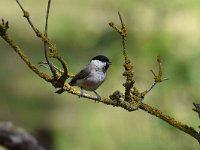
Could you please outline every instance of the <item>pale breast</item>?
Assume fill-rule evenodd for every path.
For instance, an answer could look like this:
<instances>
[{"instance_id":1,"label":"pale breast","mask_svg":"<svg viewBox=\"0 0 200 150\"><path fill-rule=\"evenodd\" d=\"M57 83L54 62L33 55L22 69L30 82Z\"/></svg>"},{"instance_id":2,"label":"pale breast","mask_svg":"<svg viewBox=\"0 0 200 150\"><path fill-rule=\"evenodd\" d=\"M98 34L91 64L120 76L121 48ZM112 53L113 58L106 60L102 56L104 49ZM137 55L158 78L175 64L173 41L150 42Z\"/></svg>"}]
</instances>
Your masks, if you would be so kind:
<instances>
[{"instance_id":1,"label":"pale breast","mask_svg":"<svg viewBox=\"0 0 200 150\"><path fill-rule=\"evenodd\" d=\"M84 89L89 91L93 91L95 90L102 84L106 77L106 74L100 71L95 70L91 72L89 76L83 79L79 80L76 81L78 82L76 82L78 86Z\"/></svg>"}]
</instances>

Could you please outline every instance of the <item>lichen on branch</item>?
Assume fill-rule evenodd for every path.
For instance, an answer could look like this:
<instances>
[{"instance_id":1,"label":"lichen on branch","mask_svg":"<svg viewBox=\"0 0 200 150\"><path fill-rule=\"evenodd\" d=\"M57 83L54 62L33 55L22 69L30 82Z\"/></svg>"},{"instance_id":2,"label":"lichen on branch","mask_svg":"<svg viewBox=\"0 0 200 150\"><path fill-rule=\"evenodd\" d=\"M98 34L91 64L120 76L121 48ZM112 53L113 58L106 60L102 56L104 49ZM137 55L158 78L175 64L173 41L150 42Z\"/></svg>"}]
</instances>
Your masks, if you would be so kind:
<instances>
[{"instance_id":1,"label":"lichen on branch","mask_svg":"<svg viewBox=\"0 0 200 150\"><path fill-rule=\"evenodd\" d=\"M118 13L121 24L121 27L117 27L114 22L110 22L109 25L115 30L119 33L122 39L123 54L124 58L124 65L123 65L125 70L123 74L123 76L127 77L126 78L126 82L122 85L125 87L125 101L132 102L131 93L131 89L133 88L134 84L135 80L134 82L133 75L134 75L133 66L131 61L128 57L126 47L126 41L127 33L125 25L125 23L124 23L120 13L119 11Z\"/></svg>"},{"instance_id":2,"label":"lichen on branch","mask_svg":"<svg viewBox=\"0 0 200 150\"><path fill-rule=\"evenodd\" d=\"M122 44L124 61L123 65L124 69L123 76L125 76L127 80L123 84L126 89L122 92L118 90L109 95L109 97L99 100L92 95L84 93L82 97L89 99L87 100L92 100L97 101L104 104L122 108L130 112L135 111L139 109L143 110L148 113L159 118L164 121L176 128L188 134L200 142L200 134L193 128L187 125L175 120L174 118L167 115L162 112L156 108L144 103L143 101L147 93L151 91L151 90L156 84L168 79L163 77L162 65L160 56L157 57L158 67L158 71L157 75L152 69L151 71L154 77L154 82L151 87L143 92L140 92L135 85L133 65L127 53L126 44L127 32L125 24L120 13L118 13L121 24L121 27L117 27L114 22L110 22L109 24L114 30L118 32L122 40ZM37 29L32 22L30 18L30 15L27 10L26 12L18 0L16 0L29 24L38 38L40 38L42 42L46 44L49 50L49 56L47 57L53 58L59 61L62 65L62 69L55 66L50 62L44 62L40 64L47 64L51 67L53 67L56 74L53 73L49 75L44 72L40 71L37 66L33 64L25 54L24 54L22 49L16 44L12 41L7 32L9 27L8 23L3 20L0 24L0 36L5 40L27 65L28 67L40 77L46 81L51 83L55 87L61 87L67 92L71 94L79 96L81 92L76 88L71 86L67 83L65 83L66 79L73 76L69 71L66 62L62 56L60 56L55 45L51 43L51 42L47 36L47 32L45 35ZM196 107L195 111L200 112Z\"/></svg>"}]
</instances>

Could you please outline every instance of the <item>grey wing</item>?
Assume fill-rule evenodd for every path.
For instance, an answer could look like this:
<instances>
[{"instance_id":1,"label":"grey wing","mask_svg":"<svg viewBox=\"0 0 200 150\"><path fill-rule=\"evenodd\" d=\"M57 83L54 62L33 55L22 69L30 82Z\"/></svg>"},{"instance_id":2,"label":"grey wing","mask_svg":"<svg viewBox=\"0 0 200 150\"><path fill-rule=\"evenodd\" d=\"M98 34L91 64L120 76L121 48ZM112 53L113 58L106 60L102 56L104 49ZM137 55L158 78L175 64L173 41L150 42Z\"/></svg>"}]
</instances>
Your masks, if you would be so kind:
<instances>
[{"instance_id":1,"label":"grey wing","mask_svg":"<svg viewBox=\"0 0 200 150\"><path fill-rule=\"evenodd\" d=\"M75 85L77 80L85 78L89 76L90 72L89 66L86 67L80 71L80 72L75 75L69 83L69 85L73 86L74 85Z\"/></svg>"}]
</instances>

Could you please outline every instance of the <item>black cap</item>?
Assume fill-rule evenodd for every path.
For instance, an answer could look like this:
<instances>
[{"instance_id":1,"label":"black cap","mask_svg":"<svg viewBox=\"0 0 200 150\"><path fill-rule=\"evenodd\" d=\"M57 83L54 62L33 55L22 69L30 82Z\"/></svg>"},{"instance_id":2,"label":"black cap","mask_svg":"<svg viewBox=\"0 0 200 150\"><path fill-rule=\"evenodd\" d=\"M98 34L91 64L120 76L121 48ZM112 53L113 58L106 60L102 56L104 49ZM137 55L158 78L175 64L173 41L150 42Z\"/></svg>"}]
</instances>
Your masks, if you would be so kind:
<instances>
[{"instance_id":1,"label":"black cap","mask_svg":"<svg viewBox=\"0 0 200 150\"><path fill-rule=\"evenodd\" d=\"M97 60L108 63L108 64L112 64L111 63L107 57L102 55L100 55L93 57L92 60Z\"/></svg>"}]
</instances>

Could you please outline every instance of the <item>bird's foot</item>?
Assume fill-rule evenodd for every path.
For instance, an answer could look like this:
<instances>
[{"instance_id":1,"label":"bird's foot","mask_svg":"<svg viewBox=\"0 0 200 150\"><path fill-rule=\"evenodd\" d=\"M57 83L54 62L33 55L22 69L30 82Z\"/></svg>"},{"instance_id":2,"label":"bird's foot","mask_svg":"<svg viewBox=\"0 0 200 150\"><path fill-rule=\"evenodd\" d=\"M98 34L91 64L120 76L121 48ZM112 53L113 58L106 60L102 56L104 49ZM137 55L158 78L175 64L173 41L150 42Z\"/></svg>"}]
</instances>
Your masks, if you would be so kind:
<instances>
[{"instance_id":1,"label":"bird's foot","mask_svg":"<svg viewBox=\"0 0 200 150\"><path fill-rule=\"evenodd\" d=\"M83 96L83 90L81 88L80 93L78 96L79 98Z\"/></svg>"},{"instance_id":2,"label":"bird's foot","mask_svg":"<svg viewBox=\"0 0 200 150\"><path fill-rule=\"evenodd\" d=\"M80 93L78 96L80 98L84 95Z\"/></svg>"},{"instance_id":3,"label":"bird's foot","mask_svg":"<svg viewBox=\"0 0 200 150\"><path fill-rule=\"evenodd\" d=\"M94 92L97 98L97 102L99 102L101 99L100 95L95 91ZM95 102L96 102L96 101L95 100Z\"/></svg>"}]
</instances>

